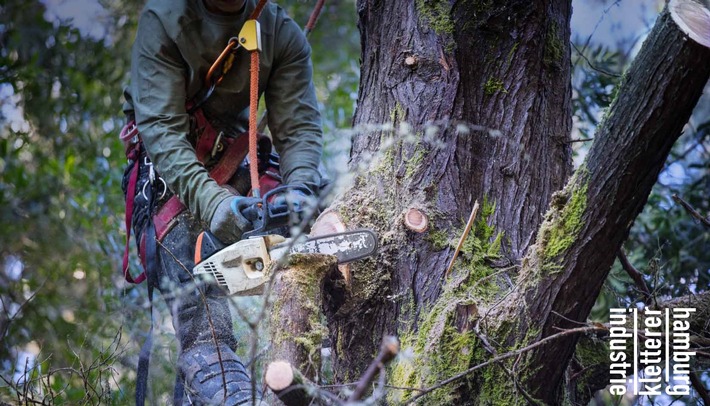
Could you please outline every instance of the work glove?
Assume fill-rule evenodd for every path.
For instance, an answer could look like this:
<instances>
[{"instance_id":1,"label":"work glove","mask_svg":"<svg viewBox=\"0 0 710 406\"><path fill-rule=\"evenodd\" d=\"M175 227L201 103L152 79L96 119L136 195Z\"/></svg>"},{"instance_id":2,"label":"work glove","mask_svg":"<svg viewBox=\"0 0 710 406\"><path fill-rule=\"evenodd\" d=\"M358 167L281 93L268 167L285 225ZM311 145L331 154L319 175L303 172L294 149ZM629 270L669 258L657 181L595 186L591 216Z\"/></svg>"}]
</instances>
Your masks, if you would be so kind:
<instances>
[{"instance_id":1,"label":"work glove","mask_svg":"<svg viewBox=\"0 0 710 406\"><path fill-rule=\"evenodd\" d=\"M294 185L294 188L283 194L276 196L272 204L277 207L284 206L288 208L289 212L293 214L292 218L292 224L300 224L304 218L309 217L313 220L316 217L318 208L318 200L308 187L301 185ZM309 215L313 213L312 217Z\"/></svg>"},{"instance_id":2,"label":"work glove","mask_svg":"<svg viewBox=\"0 0 710 406\"><path fill-rule=\"evenodd\" d=\"M248 198L241 196L233 196L224 199L218 206L213 215L210 224L210 231L222 242L226 244L231 244L240 240L243 233L253 228L252 222L245 218L237 208L238 202L243 202L248 199L259 201L259 199Z\"/></svg>"}]
</instances>

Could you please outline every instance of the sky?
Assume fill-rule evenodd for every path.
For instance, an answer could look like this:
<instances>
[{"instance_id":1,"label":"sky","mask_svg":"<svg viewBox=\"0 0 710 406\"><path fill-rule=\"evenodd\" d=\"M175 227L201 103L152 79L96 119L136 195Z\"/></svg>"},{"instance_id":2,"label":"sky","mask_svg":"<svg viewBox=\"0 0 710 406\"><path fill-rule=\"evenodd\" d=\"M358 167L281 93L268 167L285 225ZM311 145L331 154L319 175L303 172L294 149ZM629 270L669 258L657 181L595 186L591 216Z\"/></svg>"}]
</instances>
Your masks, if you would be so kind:
<instances>
[{"instance_id":1,"label":"sky","mask_svg":"<svg viewBox=\"0 0 710 406\"><path fill-rule=\"evenodd\" d=\"M610 45L624 44L644 34L654 21L664 2L663 0L573 0L573 9L572 24L573 34L585 39L591 36L592 42ZM42 0L47 8L47 20L52 21L58 18L64 20L71 19L76 27L86 34L99 38L106 34L105 11L97 0Z\"/></svg>"},{"instance_id":2,"label":"sky","mask_svg":"<svg viewBox=\"0 0 710 406\"><path fill-rule=\"evenodd\" d=\"M661 0L573 0L573 11L571 24L573 41L578 38L584 41L591 37L591 43L617 47L618 46L628 50L631 43L637 49L655 21L665 2Z\"/></svg>"}]
</instances>

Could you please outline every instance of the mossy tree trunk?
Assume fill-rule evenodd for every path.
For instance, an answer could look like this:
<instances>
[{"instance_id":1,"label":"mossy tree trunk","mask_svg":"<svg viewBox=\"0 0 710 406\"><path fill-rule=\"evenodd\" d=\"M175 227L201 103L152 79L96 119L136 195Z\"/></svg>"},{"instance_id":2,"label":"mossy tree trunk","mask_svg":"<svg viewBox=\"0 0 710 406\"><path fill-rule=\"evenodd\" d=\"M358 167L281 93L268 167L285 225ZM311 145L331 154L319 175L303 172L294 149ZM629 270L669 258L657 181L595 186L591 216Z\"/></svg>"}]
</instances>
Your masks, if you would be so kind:
<instances>
[{"instance_id":1,"label":"mossy tree trunk","mask_svg":"<svg viewBox=\"0 0 710 406\"><path fill-rule=\"evenodd\" d=\"M679 40L682 34L667 20L658 36L664 40L647 44L652 54L671 46L681 66L651 56L657 69L630 71L642 85L629 78L616 105L629 122L607 122L585 164L559 195L571 172L570 0L554 0L543 2L513 1L359 0L358 5L362 43L362 74L355 123L364 129L353 139L352 167L369 169L356 177L354 186L331 206L349 227L363 226L375 229L382 236L379 257L351 265L352 296L330 324L337 379L347 382L357 379L375 354L384 333L400 336L403 348L414 347L414 361L396 364L390 372L394 385L427 387L490 357L547 336L570 325L555 314L584 322L628 229L645 202L672 143L679 134L708 78L707 66L694 65L708 57L708 49ZM574 352L576 336L551 347L541 347L519 361L491 366L466 380L431 393L430 404L524 403L534 398L552 405L563 400L564 374ZM443 276L475 200L483 206L451 274ZM429 216L429 229L413 231L403 225L403 214L412 207ZM392 391L392 401L409 397L412 393ZM385 124L374 131L366 124Z\"/></svg>"},{"instance_id":2,"label":"mossy tree trunk","mask_svg":"<svg viewBox=\"0 0 710 406\"><path fill-rule=\"evenodd\" d=\"M337 344L348 350L339 352L337 371L342 379L352 379L366 366L383 333L395 333L415 329L420 313L426 311L440 295L444 271L452 254L452 247L476 199L496 205L488 221L502 237L503 266L518 263L540 223L553 191L562 188L572 167L568 141L571 127L569 41L570 4L561 0L548 5L525 2L457 2L453 9L448 2L406 1L359 1L358 6L363 51L360 95L354 124L392 123L395 132L370 131L355 138L352 151L353 167L366 160L369 153L380 151L380 159L367 163L376 169L357 179L358 186L335 207L350 224L373 227L383 236L381 255L374 262L353 267L353 294L358 297L339 330ZM401 213L409 207L418 207L431 218L428 231L416 234L403 227ZM350 322L358 319L375 328L364 330ZM404 122L413 128L408 136L397 131ZM431 123L439 128L434 137L427 137ZM381 143L391 143L390 147L381 148Z\"/></svg>"}]
</instances>

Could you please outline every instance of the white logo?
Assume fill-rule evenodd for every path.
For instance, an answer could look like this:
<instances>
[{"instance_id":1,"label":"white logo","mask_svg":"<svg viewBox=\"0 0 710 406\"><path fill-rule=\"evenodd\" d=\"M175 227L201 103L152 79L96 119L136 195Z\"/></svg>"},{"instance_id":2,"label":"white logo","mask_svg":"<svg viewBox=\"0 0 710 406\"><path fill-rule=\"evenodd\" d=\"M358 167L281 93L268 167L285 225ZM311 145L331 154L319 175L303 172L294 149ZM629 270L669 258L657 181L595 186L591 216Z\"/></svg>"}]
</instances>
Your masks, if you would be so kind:
<instances>
[{"instance_id":1,"label":"white logo","mask_svg":"<svg viewBox=\"0 0 710 406\"><path fill-rule=\"evenodd\" d=\"M697 310L693 308L682 308L659 310L644 310L611 308L610 313L610 393L614 395L624 395L627 390L627 383L632 380L633 395L651 396L664 394L671 395L688 395L690 391L690 357L695 355L695 351L688 351L690 347L689 320L690 314ZM628 321L631 313L632 320Z\"/></svg>"}]
</instances>

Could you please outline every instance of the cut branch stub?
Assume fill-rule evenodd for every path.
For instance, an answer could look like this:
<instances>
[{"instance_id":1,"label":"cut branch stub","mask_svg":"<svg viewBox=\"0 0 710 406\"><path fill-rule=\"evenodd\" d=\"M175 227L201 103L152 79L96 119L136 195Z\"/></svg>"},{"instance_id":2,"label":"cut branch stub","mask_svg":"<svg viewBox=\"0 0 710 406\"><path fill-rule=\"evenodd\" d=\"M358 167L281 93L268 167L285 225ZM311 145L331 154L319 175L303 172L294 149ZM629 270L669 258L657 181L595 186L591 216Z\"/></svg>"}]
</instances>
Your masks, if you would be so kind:
<instances>
[{"instance_id":1,"label":"cut branch stub","mask_svg":"<svg viewBox=\"0 0 710 406\"><path fill-rule=\"evenodd\" d=\"M404 217L404 223L407 228L412 231L418 233L422 233L428 229L428 217L425 213L420 210L416 208L410 208L405 211Z\"/></svg>"},{"instance_id":2,"label":"cut branch stub","mask_svg":"<svg viewBox=\"0 0 710 406\"><path fill-rule=\"evenodd\" d=\"M276 361L268 364L264 377L264 383L278 398L282 402L287 406L297 406L313 404L314 399L313 394L317 393L317 388L297 370L292 367L291 364L285 361Z\"/></svg>"},{"instance_id":3,"label":"cut branch stub","mask_svg":"<svg viewBox=\"0 0 710 406\"><path fill-rule=\"evenodd\" d=\"M670 11L671 16L680 29L696 42L706 47L710 48L710 10L691 0L671 0L668 7Z\"/></svg>"},{"instance_id":4,"label":"cut branch stub","mask_svg":"<svg viewBox=\"0 0 710 406\"><path fill-rule=\"evenodd\" d=\"M343 232L346 231L346 226L340 215L335 211L328 209L321 214L315 222L311 229L310 236L319 236ZM347 264L342 264L337 267L349 285L351 279L350 276L350 266Z\"/></svg>"}]
</instances>

